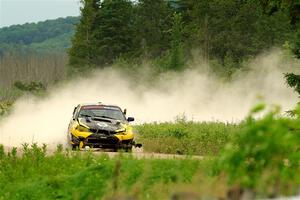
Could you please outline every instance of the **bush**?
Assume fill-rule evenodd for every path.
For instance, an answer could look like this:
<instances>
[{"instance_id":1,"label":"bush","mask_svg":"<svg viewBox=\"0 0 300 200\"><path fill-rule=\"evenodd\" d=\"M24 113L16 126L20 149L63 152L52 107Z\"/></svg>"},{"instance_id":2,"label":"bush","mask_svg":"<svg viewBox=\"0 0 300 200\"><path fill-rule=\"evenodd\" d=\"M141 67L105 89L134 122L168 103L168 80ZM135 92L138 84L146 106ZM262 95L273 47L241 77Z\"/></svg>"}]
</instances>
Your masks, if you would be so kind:
<instances>
[{"instance_id":1,"label":"bush","mask_svg":"<svg viewBox=\"0 0 300 200\"><path fill-rule=\"evenodd\" d=\"M226 174L229 184L233 185L237 185L243 188L247 188L262 194L267 193L271 196L276 196L282 193L294 193L300 183L300 176L299 178L300 166L299 164L300 156L299 148L300 150L300 119L285 118L278 115L278 110L275 110L266 115L262 118L257 120L254 119L253 114L261 109L258 109L250 115L244 123L239 133L232 141L228 143L218 158L217 163L218 169Z\"/></svg>"},{"instance_id":2,"label":"bush","mask_svg":"<svg viewBox=\"0 0 300 200\"><path fill-rule=\"evenodd\" d=\"M35 81L28 83L24 83L20 81L16 81L14 84L14 88L15 87L20 90L22 91L31 92L38 92L43 91L47 88L40 82L33 82Z\"/></svg>"},{"instance_id":3,"label":"bush","mask_svg":"<svg viewBox=\"0 0 300 200\"><path fill-rule=\"evenodd\" d=\"M2 116L8 113L11 108L13 104L13 102L11 101L0 101L0 116Z\"/></svg>"}]
</instances>

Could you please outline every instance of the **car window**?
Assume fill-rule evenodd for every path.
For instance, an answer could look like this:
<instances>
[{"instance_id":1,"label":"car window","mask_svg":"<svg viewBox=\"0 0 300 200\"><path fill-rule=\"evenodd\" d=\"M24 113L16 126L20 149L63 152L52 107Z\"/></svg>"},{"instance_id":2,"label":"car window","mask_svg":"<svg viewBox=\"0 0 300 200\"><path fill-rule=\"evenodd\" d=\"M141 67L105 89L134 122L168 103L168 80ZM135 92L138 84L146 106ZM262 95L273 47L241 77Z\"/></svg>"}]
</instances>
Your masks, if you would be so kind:
<instances>
[{"instance_id":1,"label":"car window","mask_svg":"<svg viewBox=\"0 0 300 200\"><path fill-rule=\"evenodd\" d=\"M90 107L86 106L88 107L82 107L79 113L78 117L88 116L97 117L109 118L113 119L122 120L122 121L126 120L125 116L124 115L121 111L120 109L107 107Z\"/></svg>"}]
</instances>

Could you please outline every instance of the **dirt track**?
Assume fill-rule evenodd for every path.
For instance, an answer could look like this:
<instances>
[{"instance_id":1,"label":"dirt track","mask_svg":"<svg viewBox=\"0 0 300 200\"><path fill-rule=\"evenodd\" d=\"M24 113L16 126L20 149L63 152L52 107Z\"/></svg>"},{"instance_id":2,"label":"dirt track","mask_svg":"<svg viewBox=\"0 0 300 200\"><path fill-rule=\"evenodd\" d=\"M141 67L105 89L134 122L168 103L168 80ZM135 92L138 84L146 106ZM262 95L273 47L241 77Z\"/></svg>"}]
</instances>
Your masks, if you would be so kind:
<instances>
[{"instance_id":1,"label":"dirt track","mask_svg":"<svg viewBox=\"0 0 300 200\"><path fill-rule=\"evenodd\" d=\"M97 155L102 155L106 154L110 157L113 157L121 155L129 156L129 155L137 159L179 159L191 158L192 159L202 159L205 157L201 156L191 156L185 155L171 154L155 153L143 152L143 149L141 148L133 148L132 152L131 153L121 152L113 152L109 150L97 149L88 151L92 151L92 154ZM79 151L83 154L89 152L85 150L81 150L83 151Z\"/></svg>"},{"instance_id":2,"label":"dirt track","mask_svg":"<svg viewBox=\"0 0 300 200\"><path fill-rule=\"evenodd\" d=\"M137 159L183 159L187 158L196 159L202 159L205 157L201 156L193 156L185 155L171 154L155 153L143 152L143 149L141 148L133 148L133 150L131 153L121 152L113 152L108 149L104 150L102 149L84 150L78 151L82 154L89 153L87 152L92 152L92 154L98 156L107 154L105 155L107 155L112 158L122 154L122 155L129 156L129 155ZM50 155L54 153L55 151L55 149L48 149L47 154ZM8 152L12 150L12 147L5 147L5 152ZM17 148L17 154L20 155L22 154L21 149L22 148ZM71 152L77 153L77 151L73 151Z\"/></svg>"},{"instance_id":3,"label":"dirt track","mask_svg":"<svg viewBox=\"0 0 300 200\"><path fill-rule=\"evenodd\" d=\"M183 159L187 158L198 159L203 159L203 157L201 156L193 156L183 155L171 154L153 153L148 153L140 151L136 151L134 149L132 153L121 153L122 154L128 155L132 155L134 158L141 159L145 158L148 159ZM120 154L120 152L108 152L98 151L94 151L93 154L97 155L106 154L110 156L108 157L114 157L120 155Z\"/></svg>"}]
</instances>

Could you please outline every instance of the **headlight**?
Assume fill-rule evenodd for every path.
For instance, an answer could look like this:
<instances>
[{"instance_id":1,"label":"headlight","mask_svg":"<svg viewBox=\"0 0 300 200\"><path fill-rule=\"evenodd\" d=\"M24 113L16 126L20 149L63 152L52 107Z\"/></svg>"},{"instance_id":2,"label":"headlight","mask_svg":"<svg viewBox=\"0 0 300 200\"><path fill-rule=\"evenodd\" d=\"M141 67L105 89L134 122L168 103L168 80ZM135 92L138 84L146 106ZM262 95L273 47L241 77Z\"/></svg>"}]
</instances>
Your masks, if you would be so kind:
<instances>
[{"instance_id":1,"label":"headlight","mask_svg":"<svg viewBox=\"0 0 300 200\"><path fill-rule=\"evenodd\" d=\"M115 131L117 133L121 132L125 132L127 130L124 128L122 128Z\"/></svg>"},{"instance_id":2,"label":"headlight","mask_svg":"<svg viewBox=\"0 0 300 200\"><path fill-rule=\"evenodd\" d=\"M89 132L89 129L83 126L80 125L76 127L77 130L81 132Z\"/></svg>"},{"instance_id":3,"label":"headlight","mask_svg":"<svg viewBox=\"0 0 300 200\"><path fill-rule=\"evenodd\" d=\"M122 129L116 130L115 133L118 134L124 134L125 136L126 132L126 129L124 128Z\"/></svg>"}]
</instances>

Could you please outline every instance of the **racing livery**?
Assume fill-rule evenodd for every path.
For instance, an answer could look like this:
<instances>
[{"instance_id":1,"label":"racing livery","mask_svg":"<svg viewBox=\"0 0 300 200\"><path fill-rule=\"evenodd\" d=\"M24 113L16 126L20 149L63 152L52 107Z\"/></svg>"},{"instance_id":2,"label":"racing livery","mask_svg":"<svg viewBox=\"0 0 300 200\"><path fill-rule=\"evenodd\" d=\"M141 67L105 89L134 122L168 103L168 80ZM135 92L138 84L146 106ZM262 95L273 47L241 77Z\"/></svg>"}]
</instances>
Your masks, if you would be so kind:
<instances>
[{"instance_id":1,"label":"racing livery","mask_svg":"<svg viewBox=\"0 0 300 200\"><path fill-rule=\"evenodd\" d=\"M131 151L133 146L141 147L141 144L135 144L134 139L133 127L128 123L135 120L133 117L128 117L126 120L126 108L123 112L120 107L111 105L105 105L101 103L97 103L95 104L80 104L74 108L73 115L68 128L69 141L73 149L82 149L86 147L97 148L111 148L116 151L120 149L124 149L126 151Z\"/></svg>"}]
</instances>

